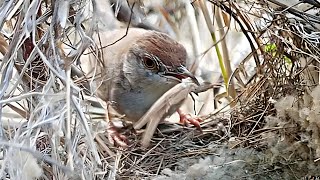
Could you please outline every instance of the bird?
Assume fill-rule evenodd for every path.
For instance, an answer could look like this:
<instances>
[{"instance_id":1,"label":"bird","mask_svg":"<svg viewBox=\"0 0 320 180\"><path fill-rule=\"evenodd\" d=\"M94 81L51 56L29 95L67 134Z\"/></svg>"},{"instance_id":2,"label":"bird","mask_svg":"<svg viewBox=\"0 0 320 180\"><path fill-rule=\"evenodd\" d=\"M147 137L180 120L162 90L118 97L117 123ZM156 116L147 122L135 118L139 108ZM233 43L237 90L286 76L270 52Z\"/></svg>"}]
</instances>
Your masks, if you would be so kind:
<instances>
[{"instance_id":1,"label":"bird","mask_svg":"<svg viewBox=\"0 0 320 180\"><path fill-rule=\"evenodd\" d=\"M186 78L190 78L194 83L199 85L197 78L186 68L187 52L183 45L182 45L164 33L152 30L147 30L139 28L129 28L128 30L124 29L120 29L112 31L98 33L93 38L97 48L93 48L91 52L86 57L81 59L83 70L87 78L92 79L90 84L91 90L101 99L106 102L110 102L111 107L127 121L134 123L138 121L148 110L163 94ZM115 141L121 141L124 137L119 137ZM182 116L186 116L179 109L178 111Z\"/></svg>"}]
</instances>

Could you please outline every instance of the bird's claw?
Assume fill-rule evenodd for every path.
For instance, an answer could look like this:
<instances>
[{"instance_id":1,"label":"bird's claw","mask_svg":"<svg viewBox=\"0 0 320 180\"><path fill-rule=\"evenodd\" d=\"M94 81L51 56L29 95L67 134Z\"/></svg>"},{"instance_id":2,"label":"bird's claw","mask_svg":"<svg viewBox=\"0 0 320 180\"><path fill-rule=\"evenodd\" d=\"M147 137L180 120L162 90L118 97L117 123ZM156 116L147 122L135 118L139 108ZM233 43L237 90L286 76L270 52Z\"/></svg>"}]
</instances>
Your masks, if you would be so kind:
<instances>
[{"instance_id":1,"label":"bird's claw","mask_svg":"<svg viewBox=\"0 0 320 180\"><path fill-rule=\"evenodd\" d=\"M201 118L197 117L192 117L191 115L184 112L180 109L177 110L177 111L179 115L180 119L180 123L184 125L188 125L186 124L189 123L195 126L198 130L202 132L202 127L201 129L200 122L204 121Z\"/></svg>"},{"instance_id":2,"label":"bird's claw","mask_svg":"<svg viewBox=\"0 0 320 180\"><path fill-rule=\"evenodd\" d=\"M126 136L122 134L121 134L117 131L120 130L116 127L115 126L112 122L109 122L108 124L107 133L108 139L111 144L114 145L124 148L127 148L129 143L129 142Z\"/></svg>"}]
</instances>

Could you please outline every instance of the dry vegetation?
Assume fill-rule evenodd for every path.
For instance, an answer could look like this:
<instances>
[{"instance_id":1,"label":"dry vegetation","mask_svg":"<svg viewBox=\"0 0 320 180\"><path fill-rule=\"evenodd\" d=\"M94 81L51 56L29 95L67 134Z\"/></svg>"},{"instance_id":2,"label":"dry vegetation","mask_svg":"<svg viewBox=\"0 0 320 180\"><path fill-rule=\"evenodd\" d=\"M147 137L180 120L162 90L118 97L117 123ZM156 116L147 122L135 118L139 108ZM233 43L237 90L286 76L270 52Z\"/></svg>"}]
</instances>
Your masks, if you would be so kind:
<instances>
[{"instance_id":1,"label":"dry vegetation","mask_svg":"<svg viewBox=\"0 0 320 180\"><path fill-rule=\"evenodd\" d=\"M249 174L231 177L262 179L260 178L298 179L307 175L319 175L320 151L320 90L319 81L320 31L319 4L284 4L277 1L215 1L205 0L193 1L191 6L189 1L115 1L120 3L113 6L121 21L121 25L114 17L109 5L102 1L80 0L67 1L3 0L0 3L0 69L1 73L0 96L0 158L0 177L14 179L138 179L152 177L160 174L165 169L177 170L185 158L191 160L217 155L220 149L254 150L259 156L244 159L250 167ZM108 143L103 105L90 91L86 80L81 75L81 69L78 62L81 55L88 49L93 50L91 38L94 33L121 27L125 28L131 26L164 31L185 43L190 57L189 67L204 83L200 95L214 93L215 100L210 100L209 95L204 95L204 100L200 98L201 106L199 115L204 120L201 133L193 127L186 127L176 124L161 124L152 139L150 147L146 149L140 146L141 133L123 132L129 136L131 144L129 149L116 148ZM230 47L233 40L232 33L244 39L239 46ZM210 167L203 167L210 162L203 159L204 165L198 162L196 172ZM230 56L238 51L241 57L236 63ZM197 174L190 177L197 180Z\"/></svg>"}]
</instances>

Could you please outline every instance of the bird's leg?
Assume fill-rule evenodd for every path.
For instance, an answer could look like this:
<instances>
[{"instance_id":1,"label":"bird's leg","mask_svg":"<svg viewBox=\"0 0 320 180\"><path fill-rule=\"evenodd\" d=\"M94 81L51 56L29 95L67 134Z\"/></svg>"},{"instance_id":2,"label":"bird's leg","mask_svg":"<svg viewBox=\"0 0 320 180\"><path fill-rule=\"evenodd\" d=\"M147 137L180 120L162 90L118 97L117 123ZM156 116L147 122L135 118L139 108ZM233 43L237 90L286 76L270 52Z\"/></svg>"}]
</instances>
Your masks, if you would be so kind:
<instances>
[{"instance_id":1,"label":"bird's leg","mask_svg":"<svg viewBox=\"0 0 320 180\"><path fill-rule=\"evenodd\" d=\"M177 112L179 115L180 119L180 123L184 124L185 126L188 122L189 123L193 125L200 131L202 131L200 124L201 121L202 123L202 119L201 119L198 117L193 117L189 114L186 113L181 110L181 108L179 108L178 107Z\"/></svg>"},{"instance_id":2,"label":"bird's leg","mask_svg":"<svg viewBox=\"0 0 320 180\"><path fill-rule=\"evenodd\" d=\"M128 146L129 142L127 138L123 133L125 133L133 129L133 127L132 123L128 123L123 120L123 116L119 114L117 114L115 110L112 108L111 104L108 104L105 116L107 123L108 121L107 130L107 135L109 142L113 145L125 148L129 147Z\"/></svg>"}]
</instances>

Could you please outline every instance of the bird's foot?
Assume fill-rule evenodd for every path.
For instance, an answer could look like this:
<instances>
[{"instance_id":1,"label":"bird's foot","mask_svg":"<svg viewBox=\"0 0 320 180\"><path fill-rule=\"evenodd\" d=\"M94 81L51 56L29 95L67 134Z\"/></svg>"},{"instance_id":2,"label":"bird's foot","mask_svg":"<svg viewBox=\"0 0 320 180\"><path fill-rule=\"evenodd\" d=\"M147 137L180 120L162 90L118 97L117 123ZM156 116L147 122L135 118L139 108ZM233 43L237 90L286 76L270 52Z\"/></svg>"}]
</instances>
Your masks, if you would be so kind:
<instances>
[{"instance_id":1,"label":"bird's foot","mask_svg":"<svg viewBox=\"0 0 320 180\"><path fill-rule=\"evenodd\" d=\"M123 148L127 148L129 143L129 142L126 136L120 133L120 132L124 126L122 124L120 127L115 125L114 123L110 121L108 124L107 130L107 134L109 142L113 145L118 146Z\"/></svg>"},{"instance_id":2,"label":"bird's foot","mask_svg":"<svg viewBox=\"0 0 320 180\"><path fill-rule=\"evenodd\" d=\"M180 123L184 124L182 125L187 125L187 123L189 123L195 126L198 130L202 132L202 127L201 129L200 122L204 121L201 118L197 117L193 117L189 114L184 112L179 108L177 111L179 115L180 119Z\"/></svg>"}]
</instances>

